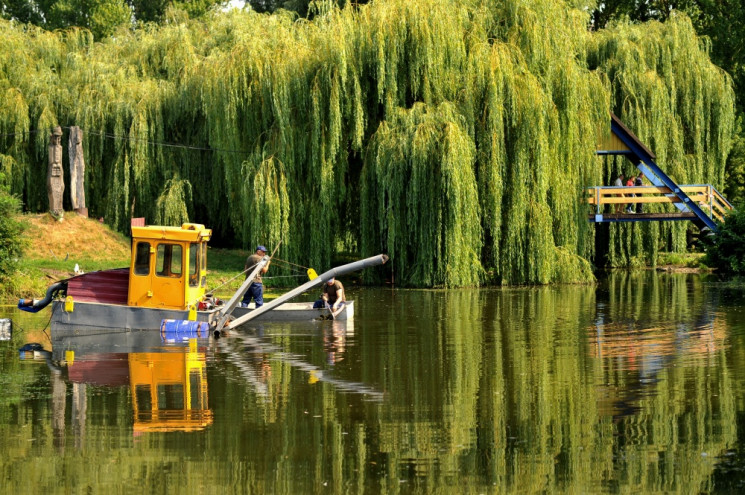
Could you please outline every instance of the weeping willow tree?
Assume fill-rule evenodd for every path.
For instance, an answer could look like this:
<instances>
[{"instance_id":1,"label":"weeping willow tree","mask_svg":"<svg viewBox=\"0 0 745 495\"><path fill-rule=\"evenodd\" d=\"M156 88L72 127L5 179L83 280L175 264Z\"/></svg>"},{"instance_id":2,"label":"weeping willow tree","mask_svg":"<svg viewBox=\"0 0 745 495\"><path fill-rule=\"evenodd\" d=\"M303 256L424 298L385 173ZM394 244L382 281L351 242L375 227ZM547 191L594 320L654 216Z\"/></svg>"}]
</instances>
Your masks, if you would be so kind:
<instances>
[{"instance_id":1,"label":"weeping willow tree","mask_svg":"<svg viewBox=\"0 0 745 495\"><path fill-rule=\"evenodd\" d=\"M453 105L445 103L431 110L423 103L417 103L409 110L401 110L375 133L372 154L376 162L367 164L363 170L362 193L362 219L376 218L377 222L364 225L368 230L363 233L363 251L373 252L377 246L389 254L394 264L394 271L415 285L477 285L482 275L478 270L481 247L480 207L473 165L474 159L473 142L463 128L462 118Z\"/></svg>"},{"instance_id":2,"label":"weeping willow tree","mask_svg":"<svg viewBox=\"0 0 745 495\"><path fill-rule=\"evenodd\" d=\"M541 0L381 0L362 6L339 9L326 2L316 2L313 21L294 18L291 13L217 12L203 19L121 31L99 43L83 30L49 32L1 21L0 71L0 159L11 178L11 188L31 211L45 211L45 158L49 129L55 125L80 125L86 132L86 194L92 214L125 231L131 215L164 222L198 221L215 229L215 239L234 239L243 246L282 243L280 257L322 268L341 250L365 256L385 251L391 255L395 283L419 286L449 286L589 281L592 277L589 261L594 257L594 229L588 224L584 188L606 182L615 165L593 156L597 135L608 131L609 111L615 111L658 155L661 164L677 181L721 183L732 132L733 97L729 78L709 62L705 46L682 15L665 24L621 25L594 34L587 29L587 13L570 3ZM682 249L682 226L613 227L611 263L625 264L640 252L654 253L659 245ZM391 274L369 272L373 279Z\"/></svg>"},{"instance_id":3,"label":"weeping willow tree","mask_svg":"<svg viewBox=\"0 0 745 495\"><path fill-rule=\"evenodd\" d=\"M175 178L167 181L161 194L157 199L156 203L154 223L158 225L180 225L189 220L188 211L188 207L192 200L192 188L190 182Z\"/></svg>"}]
</instances>

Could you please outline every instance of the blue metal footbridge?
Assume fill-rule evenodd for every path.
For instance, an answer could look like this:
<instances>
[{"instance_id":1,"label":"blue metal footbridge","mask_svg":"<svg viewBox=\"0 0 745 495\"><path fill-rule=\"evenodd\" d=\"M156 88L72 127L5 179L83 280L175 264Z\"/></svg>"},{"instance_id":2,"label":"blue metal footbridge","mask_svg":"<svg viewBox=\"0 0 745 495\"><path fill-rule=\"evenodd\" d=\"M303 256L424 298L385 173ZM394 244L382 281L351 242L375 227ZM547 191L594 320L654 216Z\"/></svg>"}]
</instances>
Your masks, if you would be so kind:
<instances>
[{"instance_id":1,"label":"blue metal footbridge","mask_svg":"<svg viewBox=\"0 0 745 495\"><path fill-rule=\"evenodd\" d=\"M591 223L660 221L692 221L701 229L717 232L717 222L722 222L732 206L711 184L695 185L679 185L668 176L655 162L656 157L615 115L611 114L611 134L595 153L599 155L624 155L637 167L652 184L651 186L617 187L618 186L588 188L588 203L595 206L595 211L588 216ZM646 203L672 203L679 211L670 213L635 213L641 209L635 207ZM605 205L609 205L613 213L603 213Z\"/></svg>"}]
</instances>

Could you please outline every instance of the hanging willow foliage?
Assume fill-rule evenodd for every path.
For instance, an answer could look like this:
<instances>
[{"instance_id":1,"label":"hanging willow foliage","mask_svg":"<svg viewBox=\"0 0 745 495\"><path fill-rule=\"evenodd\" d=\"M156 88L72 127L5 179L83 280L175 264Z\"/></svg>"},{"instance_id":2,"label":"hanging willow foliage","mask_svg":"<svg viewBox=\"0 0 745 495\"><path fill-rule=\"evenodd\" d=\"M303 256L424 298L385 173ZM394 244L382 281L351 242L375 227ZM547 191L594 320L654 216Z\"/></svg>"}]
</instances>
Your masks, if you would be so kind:
<instances>
[{"instance_id":1,"label":"hanging willow foliage","mask_svg":"<svg viewBox=\"0 0 745 495\"><path fill-rule=\"evenodd\" d=\"M167 181L161 194L156 201L155 210L154 224L159 225L175 225L180 226L182 223L189 222L188 208L192 200L192 186L188 181L175 178Z\"/></svg>"},{"instance_id":2,"label":"hanging willow foliage","mask_svg":"<svg viewBox=\"0 0 745 495\"><path fill-rule=\"evenodd\" d=\"M481 242L480 209L473 165L474 153L473 142L463 129L462 118L453 105L446 103L430 111L425 104L417 103L409 110L401 110L379 128L373 140L371 155L375 157L374 163L367 163L363 170L362 201L362 219L376 218L375 225L364 224L369 230L363 233L363 250L373 252L377 248L390 253L395 272L400 274L411 284L424 286L443 285L455 286L474 285L480 283L479 258Z\"/></svg>"},{"instance_id":3,"label":"hanging willow foliage","mask_svg":"<svg viewBox=\"0 0 745 495\"><path fill-rule=\"evenodd\" d=\"M216 241L235 239L245 248L282 241L281 257L306 265L326 268L335 254L347 250L363 256L389 252L396 283L421 286L571 282L592 280L588 262L594 258L594 228L588 223L584 187L605 183L622 164L593 156L598 134L607 132L610 111L614 111L658 154L659 164L680 182L711 182L720 187L733 127L733 96L729 78L709 62L706 49L686 18L675 15L667 24L621 25L595 33L587 30L587 13L559 0L377 0L366 5L340 9L318 1L313 21L298 20L285 11L271 16L248 11L214 12L208 19L176 21L120 33L97 44L85 30L49 32L0 20L0 154L10 187L31 211L45 211L46 148L52 126L80 125L85 131L86 195L91 213L124 231L132 215L170 224L190 219L213 227ZM650 258L660 244L671 249L683 248L684 225L613 226L610 262L624 265L645 254ZM163 145L182 142L190 148Z\"/></svg>"}]
</instances>

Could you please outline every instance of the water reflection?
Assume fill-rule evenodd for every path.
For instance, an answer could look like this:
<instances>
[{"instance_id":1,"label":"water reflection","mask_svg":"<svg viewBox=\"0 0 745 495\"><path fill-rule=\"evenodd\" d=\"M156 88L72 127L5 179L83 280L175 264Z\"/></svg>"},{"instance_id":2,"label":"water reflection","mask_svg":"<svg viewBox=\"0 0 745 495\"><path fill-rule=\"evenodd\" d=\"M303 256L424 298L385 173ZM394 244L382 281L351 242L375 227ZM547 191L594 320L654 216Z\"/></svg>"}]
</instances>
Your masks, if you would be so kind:
<instances>
[{"instance_id":1,"label":"water reflection","mask_svg":"<svg viewBox=\"0 0 745 495\"><path fill-rule=\"evenodd\" d=\"M696 491L708 492L713 488L711 477L717 462L716 457L724 454L737 437L735 402L736 388L732 381L727 355L731 330L719 310L719 291L706 286L702 277L621 272L613 275L599 291L604 300L596 306L595 323L588 328L588 352L593 357L596 376L598 413L613 423L608 433L616 436L614 452L614 473L627 473L609 486L622 486L636 477L644 489L660 491L680 491L690 487Z\"/></svg>"},{"instance_id":2,"label":"water reflection","mask_svg":"<svg viewBox=\"0 0 745 495\"><path fill-rule=\"evenodd\" d=\"M271 334L267 335L265 325L230 332L227 337L220 339L217 343L218 350L225 355L228 361L233 364L259 397L268 402L277 400L271 392L272 363L307 373L307 382L312 385L320 382L332 385L335 390L347 393L363 394L368 400L382 400L384 396L382 392L366 384L342 379L334 377L333 366L343 360L347 338L354 333L354 321L326 321L313 323L314 334L320 332L327 370L321 365L311 363L301 355L286 351L282 346L272 343L272 339L280 335L301 336L310 327L305 323L271 324Z\"/></svg>"},{"instance_id":3,"label":"water reflection","mask_svg":"<svg viewBox=\"0 0 745 495\"><path fill-rule=\"evenodd\" d=\"M588 334L590 345L590 353L601 362L605 384L601 386L599 403L601 412L616 417L639 413L639 401L658 392L657 382L667 378L667 370L672 367L682 368L697 366L708 367L718 354L725 350L727 333L725 321L717 317L718 295L717 291L707 291L705 305L689 300L702 297L703 289L695 286L696 279L682 278L668 280L667 296L679 301L676 310L661 318L661 308L655 304L650 304L658 295L657 277L643 276L618 273L610 277L608 283L617 299L627 295L633 295L636 302L640 297L645 303L628 307L630 311L625 315L618 312L619 302L599 303L596 308L596 321ZM618 386L612 384L612 376L622 371L628 377Z\"/></svg>"},{"instance_id":4,"label":"water reflection","mask_svg":"<svg viewBox=\"0 0 745 495\"><path fill-rule=\"evenodd\" d=\"M0 434L6 454L0 462L11 492L24 489L24 473L31 469L39 487L55 489L61 475L68 480L95 479L106 488L159 489L167 483L195 490L208 485L212 491L271 493L490 493L713 492L737 473L734 459L742 459L745 409L745 318L741 308L742 296L692 275L620 272L598 286L426 291L363 289L354 294L357 311L355 322L308 322L267 324L234 332L222 339L198 339L195 352L187 342L162 340L157 333L123 335L115 342L109 335L53 342L55 361L73 361L54 370L18 361L17 344L1 363L6 392L0 399ZM207 423L183 432L187 409L209 412ZM169 417L159 415L167 406L178 412L178 432L157 430ZM133 435L135 422L151 433ZM111 480L96 475L103 465ZM159 371L161 357L170 363Z\"/></svg>"},{"instance_id":5,"label":"water reflection","mask_svg":"<svg viewBox=\"0 0 745 495\"><path fill-rule=\"evenodd\" d=\"M444 477L468 478L473 485L507 487L509 491L528 492L562 490L597 492L635 487L653 491L679 491L691 486L706 488L717 458L736 438L734 391L726 358L728 326L717 312L715 292L704 286L698 276L616 273L601 287L524 288L500 290L423 291L388 295L389 317L359 311L365 323L379 318L385 330L374 334L385 341L377 349L392 401L385 410L377 447L386 454L387 476L415 480L421 486L440 486Z\"/></svg>"},{"instance_id":6,"label":"water reflection","mask_svg":"<svg viewBox=\"0 0 745 495\"><path fill-rule=\"evenodd\" d=\"M213 423L212 412L208 406L208 392L205 361L205 347L210 341L192 335L149 331L102 331L98 334L77 335L74 329L52 330L53 417L64 435L64 423L68 382L72 387L71 425L80 433L74 436L78 443L84 434L88 386L128 387L130 392L134 434L163 431L194 431L203 429Z\"/></svg>"}]
</instances>

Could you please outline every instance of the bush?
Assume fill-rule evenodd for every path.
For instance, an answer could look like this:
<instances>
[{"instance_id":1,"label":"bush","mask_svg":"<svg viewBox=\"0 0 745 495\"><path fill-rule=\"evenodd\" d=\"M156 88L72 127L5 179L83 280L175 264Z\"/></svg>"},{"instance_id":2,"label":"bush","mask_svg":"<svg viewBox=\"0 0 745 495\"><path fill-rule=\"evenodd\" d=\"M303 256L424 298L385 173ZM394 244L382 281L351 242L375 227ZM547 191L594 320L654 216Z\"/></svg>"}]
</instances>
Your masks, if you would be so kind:
<instances>
[{"instance_id":1,"label":"bush","mask_svg":"<svg viewBox=\"0 0 745 495\"><path fill-rule=\"evenodd\" d=\"M12 283L18 266L18 262L23 253L24 241L23 234L25 227L23 223L17 219L21 204L20 200L6 192L4 189L0 188L0 291L6 291Z\"/></svg>"},{"instance_id":2,"label":"bush","mask_svg":"<svg viewBox=\"0 0 745 495\"><path fill-rule=\"evenodd\" d=\"M706 248L706 265L716 268L723 272L734 274L745 274L745 209L740 206L728 214L724 223L720 224L717 234L704 237L704 244Z\"/></svg>"}]
</instances>

